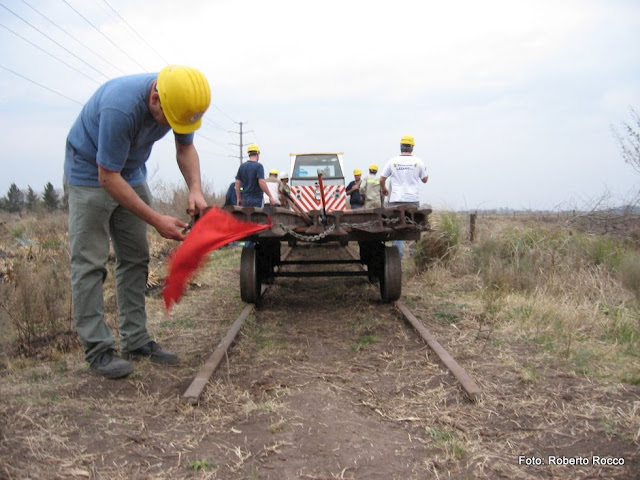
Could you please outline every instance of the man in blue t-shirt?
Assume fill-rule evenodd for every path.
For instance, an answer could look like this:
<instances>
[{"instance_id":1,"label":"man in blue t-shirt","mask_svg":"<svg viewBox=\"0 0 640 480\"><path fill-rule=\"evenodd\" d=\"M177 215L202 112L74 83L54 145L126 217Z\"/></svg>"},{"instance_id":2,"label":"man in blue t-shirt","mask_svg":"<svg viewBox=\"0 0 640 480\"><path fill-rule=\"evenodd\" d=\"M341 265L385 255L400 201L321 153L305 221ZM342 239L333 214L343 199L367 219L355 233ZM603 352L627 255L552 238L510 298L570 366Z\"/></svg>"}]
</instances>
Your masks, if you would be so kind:
<instances>
[{"instance_id":1,"label":"man in blue t-shirt","mask_svg":"<svg viewBox=\"0 0 640 480\"><path fill-rule=\"evenodd\" d=\"M229 185L229 186L226 193L225 198L224 206L235 206L237 203L237 201L235 189L235 181Z\"/></svg>"},{"instance_id":2,"label":"man in blue t-shirt","mask_svg":"<svg viewBox=\"0 0 640 480\"><path fill-rule=\"evenodd\" d=\"M241 165L238 170L236 177L235 187L238 206L253 207L257 207L261 208L263 205L263 193L267 195L271 205L275 205L276 202L266 183L264 176L264 168L259 162L260 149L256 144L250 144L247 150L249 156L249 160Z\"/></svg>"},{"instance_id":3,"label":"man in blue t-shirt","mask_svg":"<svg viewBox=\"0 0 640 480\"><path fill-rule=\"evenodd\" d=\"M354 173L354 180L349 183L346 188L346 193L350 198L350 206L352 210L363 208L364 202L360 192L361 180L361 175L362 173L360 169L355 169L353 173Z\"/></svg>"},{"instance_id":4,"label":"man in blue t-shirt","mask_svg":"<svg viewBox=\"0 0 640 480\"><path fill-rule=\"evenodd\" d=\"M189 189L188 212L193 216L207 206L202 193L199 158L193 143L194 131L200 127L202 117L210 103L210 87L204 75L194 68L174 65L165 68L157 74L140 74L113 79L101 86L86 103L68 134L64 167L64 183L69 199L69 236L71 252L71 276L74 322L85 349L85 359L94 373L110 378L124 377L133 371L133 366L125 359L148 358L155 363L174 364L179 361L176 355L161 349L146 329L145 291L148 273L149 251L146 225L152 225L162 237L179 241L185 238L181 230L188 225L178 218L161 214L152 208L150 192L146 182L146 164L154 144L173 129L175 137L177 161ZM115 274L118 311L118 328L123 359L115 353L115 342L111 331L104 321L103 285L111 240L116 257Z\"/></svg>"}]
</instances>

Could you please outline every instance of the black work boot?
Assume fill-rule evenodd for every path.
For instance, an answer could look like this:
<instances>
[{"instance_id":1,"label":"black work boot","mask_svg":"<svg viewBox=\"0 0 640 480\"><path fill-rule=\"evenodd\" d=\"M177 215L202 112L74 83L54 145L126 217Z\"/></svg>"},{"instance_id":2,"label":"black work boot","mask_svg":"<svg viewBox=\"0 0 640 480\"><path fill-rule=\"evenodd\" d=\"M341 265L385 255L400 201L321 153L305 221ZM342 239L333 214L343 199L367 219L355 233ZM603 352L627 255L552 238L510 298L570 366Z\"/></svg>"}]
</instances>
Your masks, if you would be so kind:
<instances>
[{"instance_id":1,"label":"black work boot","mask_svg":"<svg viewBox=\"0 0 640 480\"><path fill-rule=\"evenodd\" d=\"M134 371L132 364L115 354L114 350L110 349L100 353L90 365L90 369L94 374L103 376L110 379L115 379L127 376Z\"/></svg>"},{"instance_id":2,"label":"black work boot","mask_svg":"<svg viewBox=\"0 0 640 480\"><path fill-rule=\"evenodd\" d=\"M178 356L170 352L162 350L158 344L154 341L150 341L150 342L137 349L123 353L123 357L127 359L134 360L142 358L149 358L151 362L168 365L173 365L179 362Z\"/></svg>"}]
</instances>

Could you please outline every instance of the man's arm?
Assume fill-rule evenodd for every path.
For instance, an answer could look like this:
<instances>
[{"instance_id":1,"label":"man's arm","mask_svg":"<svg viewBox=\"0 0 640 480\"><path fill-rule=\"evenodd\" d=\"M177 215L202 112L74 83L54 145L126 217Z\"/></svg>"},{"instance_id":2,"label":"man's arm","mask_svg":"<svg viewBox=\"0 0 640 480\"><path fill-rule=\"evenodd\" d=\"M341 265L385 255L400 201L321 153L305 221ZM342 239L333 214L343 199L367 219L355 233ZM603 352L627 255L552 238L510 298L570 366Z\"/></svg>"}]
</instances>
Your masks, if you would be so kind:
<instances>
[{"instance_id":1,"label":"man's arm","mask_svg":"<svg viewBox=\"0 0 640 480\"><path fill-rule=\"evenodd\" d=\"M243 202L241 194L241 187L242 183L240 179L236 179L235 184L236 197L236 201L238 206L242 206Z\"/></svg>"},{"instance_id":2,"label":"man's arm","mask_svg":"<svg viewBox=\"0 0 640 480\"><path fill-rule=\"evenodd\" d=\"M207 205L202 192L199 158L197 151L193 143L189 144L180 144L176 139L176 150L177 162L189 190L188 203L188 213L192 216L198 212L203 213Z\"/></svg>"},{"instance_id":3,"label":"man's arm","mask_svg":"<svg viewBox=\"0 0 640 480\"><path fill-rule=\"evenodd\" d=\"M367 179L361 179L360 189L360 193L363 199L366 203L365 196L366 198L367 184Z\"/></svg>"},{"instance_id":4,"label":"man's arm","mask_svg":"<svg viewBox=\"0 0 640 480\"><path fill-rule=\"evenodd\" d=\"M429 175L425 176L426 177L422 178L422 182L425 183L427 183L429 177L427 176Z\"/></svg>"},{"instance_id":5,"label":"man's arm","mask_svg":"<svg viewBox=\"0 0 640 480\"><path fill-rule=\"evenodd\" d=\"M387 177L383 176L380 177L380 181L381 191L383 196L387 196L389 193L386 187L386 181Z\"/></svg>"},{"instance_id":6,"label":"man's arm","mask_svg":"<svg viewBox=\"0 0 640 480\"><path fill-rule=\"evenodd\" d=\"M187 224L176 218L166 215L161 215L144 202L130 185L124 180L119 172L114 172L98 166L98 177L100 184L119 204L133 213L155 228L163 238L177 240L184 240L185 237L178 228L186 228Z\"/></svg>"},{"instance_id":7,"label":"man's arm","mask_svg":"<svg viewBox=\"0 0 640 480\"><path fill-rule=\"evenodd\" d=\"M351 195L354 191L359 189L360 187L360 181L355 182L354 180L353 185L348 191L347 189L346 193L347 195Z\"/></svg>"},{"instance_id":8,"label":"man's arm","mask_svg":"<svg viewBox=\"0 0 640 480\"><path fill-rule=\"evenodd\" d=\"M269 189L267 184L264 178L258 178L258 183L262 191L267 195L270 200L270 204L272 205L276 205L276 202L270 190Z\"/></svg>"}]
</instances>

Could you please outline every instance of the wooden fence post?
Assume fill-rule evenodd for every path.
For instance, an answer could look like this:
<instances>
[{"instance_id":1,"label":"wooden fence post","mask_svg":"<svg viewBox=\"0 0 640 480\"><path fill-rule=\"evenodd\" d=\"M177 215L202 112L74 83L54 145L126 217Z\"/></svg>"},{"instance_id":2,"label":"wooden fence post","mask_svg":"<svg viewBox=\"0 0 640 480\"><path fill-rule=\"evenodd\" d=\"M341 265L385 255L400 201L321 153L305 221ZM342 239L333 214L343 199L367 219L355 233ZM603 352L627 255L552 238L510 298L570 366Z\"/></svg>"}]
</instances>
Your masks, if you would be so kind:
<instances>
[{"instance_id":1,"label":"wooden fence post","mask_svg":"<svg viewBox=\"0 0 640 480\"><path fill-rule=\"evenodd\" d=\"M470 214L470 226L469 230L470 234L470 242L474 243L475 235L475 226L476 222L477 212Z\"/></svg>"}]
</instances>

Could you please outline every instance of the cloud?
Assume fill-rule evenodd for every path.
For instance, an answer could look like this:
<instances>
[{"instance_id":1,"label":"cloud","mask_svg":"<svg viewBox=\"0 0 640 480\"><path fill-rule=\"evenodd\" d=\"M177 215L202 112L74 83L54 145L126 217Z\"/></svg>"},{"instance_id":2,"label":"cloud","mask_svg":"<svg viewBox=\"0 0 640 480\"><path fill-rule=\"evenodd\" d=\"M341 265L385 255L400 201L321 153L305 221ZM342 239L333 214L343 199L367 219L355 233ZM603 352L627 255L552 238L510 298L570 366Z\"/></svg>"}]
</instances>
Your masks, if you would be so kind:
<instances>
[{"instance_id":1,"label":"cloud","mask_svg":"<svg viewBox=\"0 0 640 480\"><path fill-rule=\"evenodd\" d=\"M630 0L454 1L327 1L315 3L286 0L237 2L230 0L154 1L153 8L140 1L113 0L109 2L135 31L103 2L69 2L101 30L96 30L65 5L33 1L34 5L78 39L82 48L32 12L28 18L108 76L159 70L168 62L190 64L203 70L211 83L214 103L196 140L204 175L221 191L235 175L238 164L239 122L244 122L244 143L259 142L267 168L288 169L289 153L317 150L344 152L347 171L375 160L380 164L397 152L397 141L405 132L416 135L417 153L427 162L432 178L423 191L424 201L452 207L540 205L548 208L567 198L597 192L606 185L626 192L638 181L619 157L608 127L626 119L628 105L640 105L640 59L636 45L640 45L640 5ZM62 151L59 147L81 106L0 69L0 126L5 128L0 147L6 157L21 159L19 165L6 164L0 194L14 178L22 183L45 184L62 170ZM60 58L89 74L92 82L0 28L1 63L78 102L84 102L104 78L63 51L56 49L14 18L9 25L55 52ZM180 180L170 135L154 149L149 170L159 179ZM11 6L26 17L30 9L18 3Z\"/></svg>"}]
</instances>

